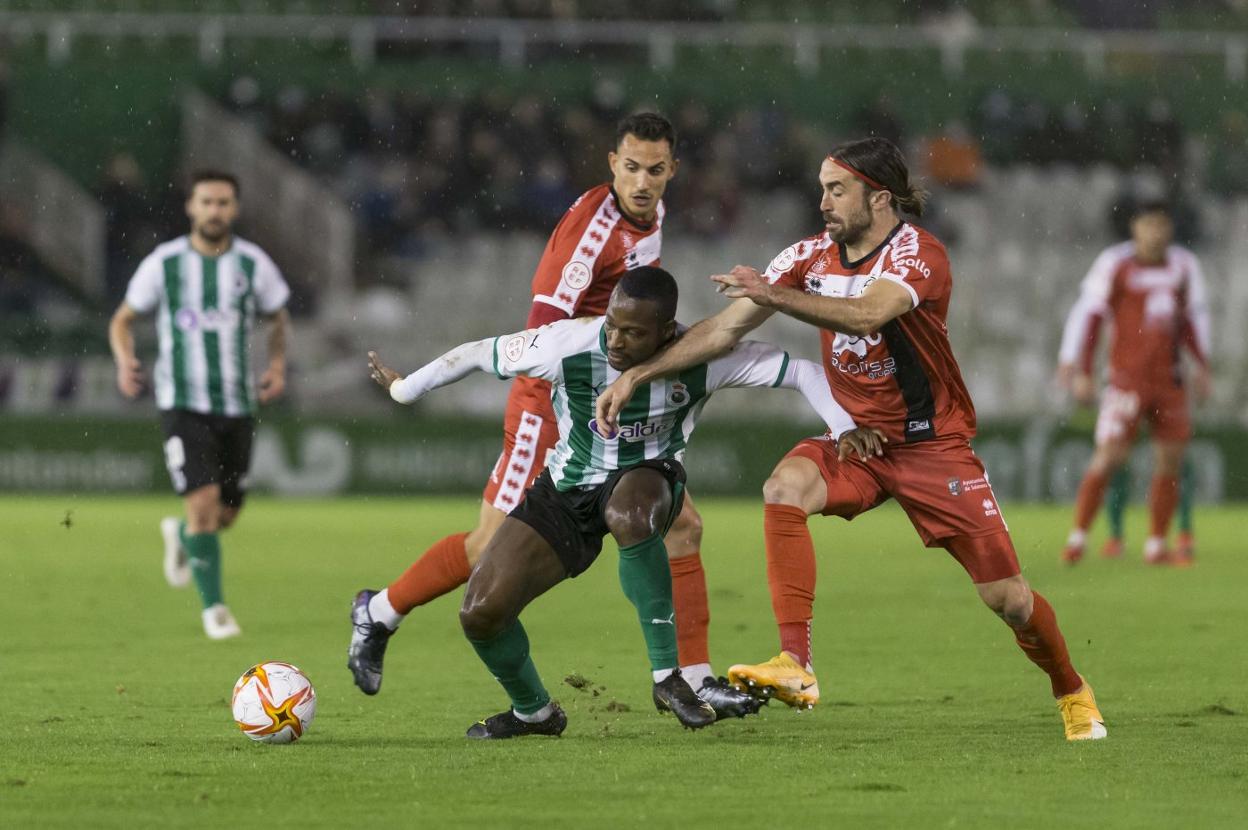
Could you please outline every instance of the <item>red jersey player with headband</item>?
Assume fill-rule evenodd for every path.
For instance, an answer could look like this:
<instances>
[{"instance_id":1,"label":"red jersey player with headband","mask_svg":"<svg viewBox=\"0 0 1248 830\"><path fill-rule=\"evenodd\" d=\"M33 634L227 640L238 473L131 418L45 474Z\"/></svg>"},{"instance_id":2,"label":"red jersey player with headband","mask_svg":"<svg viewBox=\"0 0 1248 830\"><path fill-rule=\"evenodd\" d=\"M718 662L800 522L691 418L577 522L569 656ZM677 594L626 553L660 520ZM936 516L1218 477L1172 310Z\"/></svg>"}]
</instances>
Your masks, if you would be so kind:
<instances>
[{"instance_id":1,"label":"red jersey player with headband","mask_svg":"<svg viewBox=\"0 0 1248 830\"><path fill-rule=\"evenodd\" d=\"M567 211L550 236L532 282L532 301L525 328L532 328L568 318L603 315L614 287L627 270L659 263L665 210L661 197L680 164L675 157L676 135L671 123L658 114L642 112L624 118L617 127L615 148L607 155L613 179L582 194ZM558 441L557 422L552 408L550 383L539 379L513 379L505 411L503 449L483 493L477 527L473 531L453 534L435 543L385 590L358 592L352 613L354 629L347 662L358 687L369 695L380 689L384 651L390 636L410 611L466 583L486 544L546 466L546 456ZM709 614L704 573L700 558L701 520L686 493L684 507L664 539L670 558L681 674L720 717L757 712L757 702L716 677L710 667L708 641Z\"/></svg>"},{"instance_id":2,"label":"red jersey player with headband","mask_svg":"<svg viewBox=\"0 0 1248 830\"><path fill-rule=\"evenodd\" d=\"M1073 565L1083 558L1087 532L1098 510L1111 477L1127 461L1140 421L1148 422L1154 446L1154 465L1149 499L1150 530L1143 552L1145 563L1189 565L1193 561L1190 539L1172 554L1166 545L1169 526L1180 497L1179 479L1184 451L1192 430L1181 360L1182 345L1188 349L1197 363L1195 391L1199 400L1209 394L1210 315L1203 272L1194 253L1173 243L1174 226L1166 203L1146 201L1135 208L1131 222L1131 239L1102 251L1085 278L1078 298L1068 317L1061 344L1059 379L1082 404L1093 398L1092 370L1100 327L1107 317L1113 322L1107 386L1102 398L1095 433L1096 449L1077 493L1074 523L1061 559Z\"/></svg>"},{"instance_id":3,"label":"red jersey player with headband","mask_svg":"<svg viewBox=\"0 0 1248 830\"><path fill-rule=\"evenodd\" d=\"M1015 550L985 471L969 444L975 432L975 413L950 346L945 325L953 281L945 248L933 235L902 216L922 214L925 194L913 185L900 150L884 139L870 138L837 146L818 171L825 231L795 243L775 257L764 273L743 265L712 278L734 302L717 315L695 325L667 351L624 374L599 397L597 417L609 425L635 385L724 352L777 311L819 328L825 373L832 392L859 425L881 430L889 439L887 451L870 460L853 459L827 435L802 441L779 463L764 486L764 528L768 579L780 634L781 654L766 663L731 667L729 680L797 707L812 707L819 699L810 641L815 583L815 551L806 521L815 513L851 519L891 498L900 502L925 546L943 548L966 569L981 599L1009 625L1022 651L1048 675L1069 740L1098 739L1108 734L1091 689L1073 667L1052 607L1022 578Z\"/></svg>"}]
</instances>

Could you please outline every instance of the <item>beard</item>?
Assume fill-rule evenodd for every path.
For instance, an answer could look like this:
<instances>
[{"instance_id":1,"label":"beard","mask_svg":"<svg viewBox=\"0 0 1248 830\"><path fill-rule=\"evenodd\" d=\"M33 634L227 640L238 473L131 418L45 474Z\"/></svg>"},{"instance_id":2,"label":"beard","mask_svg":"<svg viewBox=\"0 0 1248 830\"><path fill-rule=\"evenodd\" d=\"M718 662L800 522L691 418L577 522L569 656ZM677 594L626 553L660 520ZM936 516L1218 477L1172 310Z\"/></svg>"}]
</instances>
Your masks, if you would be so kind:
<instances>
[{"instance_id":1,"label":"beard","mask_svg":"<svg viewBox=\"0 0 1248 830\"><path fill-rule=\"evenodd\" d=\"M830 238L836 243L847 246L851 246L858 242L870 226L870 215L865 213L843 218L840 225L836 229L830 228L826 229ZM825 215L825 223L828 221Z\"/></svg>"},{"instance_id":2,"label":"beard","mask_svg":"<svg viewBox=\"0 0 1248 830\"><path fill-rule=\"evenodd\" d=\"M216 243L221 241L230 234L230 224L223 222L214 222L212 223L204 223L198 226L195 230L196 233L208 242Z\"/></svg>"}]
</instances>

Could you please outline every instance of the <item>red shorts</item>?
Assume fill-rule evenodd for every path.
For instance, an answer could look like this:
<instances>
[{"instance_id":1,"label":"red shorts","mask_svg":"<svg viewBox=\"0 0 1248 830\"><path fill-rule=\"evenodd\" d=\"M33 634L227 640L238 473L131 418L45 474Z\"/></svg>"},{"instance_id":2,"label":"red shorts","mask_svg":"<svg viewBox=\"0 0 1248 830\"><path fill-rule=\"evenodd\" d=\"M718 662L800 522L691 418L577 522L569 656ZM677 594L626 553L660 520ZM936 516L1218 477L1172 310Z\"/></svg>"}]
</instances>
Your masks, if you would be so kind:
<instances>
[{"instance_id":1,"label":"red shorts","mask_svg":"<svg viewBox=\"0 0 1248 830\"><path fill-rule=\"evenodd\" d=\"M503 448L482 495L483 500L505 513L510 513L521 501L525 492L545 468L547 454L558 442L557 422L547 413L542 413L530 402L510 398L505 412Z\"/></svg>"},{"instance_id":2,"label":"red shorts","mask_svg":"<svg viewBox=\"0 0 1248 830\"><path fill-rule=\"evenodd\" d=\"M1103 394L1096 424L1095 439L1098 445L1114 441L1134 442L1141 420L1147 421L1154 440L1182 442L1191 437L1191 422L1184 387L1168 385L1153 389L1130 391L1111 386L1106 388Z\"/></svg>"},{"instance_id":3,"label":"red shorts","mask_svg":"<svg viewBox=\"0 0 1248 830\"><path fill-rule=\"evenodd\" d=\"M839 462L836 442L828 436L803 440L786 457L808 458L818 466L827 486L827 501L821 513L851 519L893 497L899 502L926 546L948 548L978 583L1016 576L1020 571L1013 545L984 467L964 438L943 438L913 444L887 446L884 455L865 462L855 456Z\"/></svg>"}]
</instances>

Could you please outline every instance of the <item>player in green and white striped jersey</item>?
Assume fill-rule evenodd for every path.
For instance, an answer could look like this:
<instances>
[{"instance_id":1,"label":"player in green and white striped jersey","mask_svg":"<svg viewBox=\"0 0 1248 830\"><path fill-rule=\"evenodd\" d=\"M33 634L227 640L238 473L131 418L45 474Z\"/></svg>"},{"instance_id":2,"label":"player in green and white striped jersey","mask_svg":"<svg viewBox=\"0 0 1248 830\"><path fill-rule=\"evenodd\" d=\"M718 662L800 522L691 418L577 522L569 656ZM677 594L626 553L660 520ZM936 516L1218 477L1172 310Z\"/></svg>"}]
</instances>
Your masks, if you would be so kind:
<instances>
[{"instance_id":1,"label":"player in green and white striped jersey","mask_svg":"<svg viewBox=\"0 0 1248 830\"><path fill-rule=\"evenodd\" d=\"M491 738L562 733L567 718L543 687L529 654L528 639L517 617L527 604L562 580L582 573L599 554L603 537L609 532L620 545L620 582L638 612L652 667L654 703L693 729L710 724L716 715L679 676L669 565L662 537L681 506L685 477L680 461L706 401L715 390L730 387L798 388L848 451L852 449L865 458L882 450L875 430L860 430L833 399L820 367L768 344L746 341L724 356L638 389L620 417L618 433L604 435L593 420L596 395L624 370L647 359L679 335L674 318L677 295L675 280L661 268L645 267L627 272L614 290L605 316L561 321L528 331L461 345L404 379L370 352L372 375L400 403L412 403L428 392L479 371L491 371L501 378L528 376L550 380L560 436L546 469L489 542L469 582L460 616L466 634L486 666L509 694L513 708L470 727L468 737ZM380 620L356 629L350 659L380 662L390 631ZM364 591L372 620L372 602L385 597Z\"/></svg>"},{"instance_id":2,"label":"player in green and white striped jersey","mask_svg":"<svg viewBox=\"0 0 1248 830\"><path fill-rule=\"evenodd\" d=\"M285 388L285 345L289 323L285 307L290 292L279 270L263 250L231 233L239 207L237 181L227 173L207 171L194 174L186 208L192 232L161 245L139 265L110 324L110 342L118 369L118 387L125 397L138 398L145 386L145 378L135 353L133 325L140 315L156 312L159 352L154 371L155 394L166 438L165 457L175 490L184 497L186 519L167 518L160 523L165 545L165 576L171 585L182 588L194 578L204 606L203 623L206 634L216 640L241 633L223 600L218 531L231 525L241 509L250 459L256 405L277 398ZM269 321L267 365L257 390L253 378L250 342L257 315Z\"/></svg>"}]
</instances>

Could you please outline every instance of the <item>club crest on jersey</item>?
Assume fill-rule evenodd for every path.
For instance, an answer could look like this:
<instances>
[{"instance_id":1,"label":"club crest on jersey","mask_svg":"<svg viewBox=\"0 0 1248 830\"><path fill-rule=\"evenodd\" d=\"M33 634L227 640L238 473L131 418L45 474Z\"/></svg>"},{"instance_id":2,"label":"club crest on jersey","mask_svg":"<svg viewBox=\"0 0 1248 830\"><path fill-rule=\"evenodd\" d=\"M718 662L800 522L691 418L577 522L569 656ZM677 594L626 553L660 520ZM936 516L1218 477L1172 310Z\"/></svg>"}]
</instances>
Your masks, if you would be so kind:
<instances>
[{"instance_id":1,"label":"club crest on jersey","mask_svg":"<svg viewBox=\"0 0 1248 830\"><path fill-rule=\"evenodd\" d=\"M962 486L961 482L957 477L947 479L948 490L951 496L960 496L962 492Z\"/></svg>"},{"instance_id":2,"label":"club crest on jersey","mask_svg":"<svg viewBox=\"0 0 1248 830\"><path fill-rule=\"evenodd\" d=\"M186 308L182 308L175 313L174 320L174 324L180 329L184 331L193 331L199 327L199 315L192 309Z\"/></svg>"},{"instance_id":3,"label":"club crest on jersey","mask_svg":"<svg viewBox=\"0 0 1248 830\"><path fill-rule=\"evenodd\" d=\"M686 385L681 382L673 383L668 396L668 402L673 405L680 406L688 402L690 398Z\"/></svg>"},{"instance_id":4,"label":"club crest on jersey","mask_svg":"<svg viewBox=\"0 0 1248 830\"><path fill-rule=\"evenodd\" d=\"M514 363L523 355L526 347L526 339L524 335L515 335L508 340L504 347L504 354L507 360Z\"/></svg>"},{"instance_id":5,"label":"club crest on jersey","mask_svg":"<svg viewBox=\"0 0 1248 830\"><path fill-rule=\"evenodd\" d=\"M567 286L573 290L580 290L584 288L589 284L592 275L590 269L585 263L578 261L569 262L562 270L562 280Z\"/></svg>"}]
</instances>

